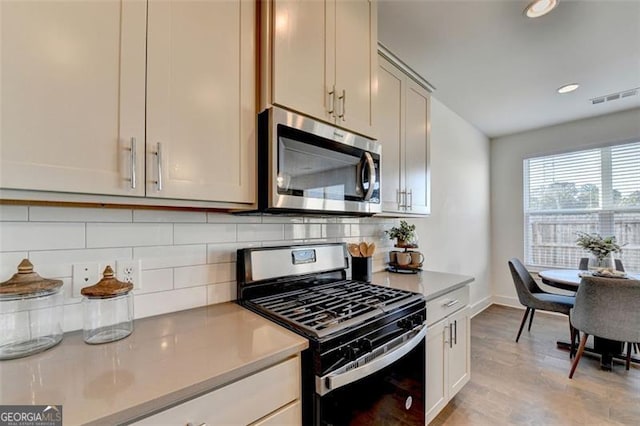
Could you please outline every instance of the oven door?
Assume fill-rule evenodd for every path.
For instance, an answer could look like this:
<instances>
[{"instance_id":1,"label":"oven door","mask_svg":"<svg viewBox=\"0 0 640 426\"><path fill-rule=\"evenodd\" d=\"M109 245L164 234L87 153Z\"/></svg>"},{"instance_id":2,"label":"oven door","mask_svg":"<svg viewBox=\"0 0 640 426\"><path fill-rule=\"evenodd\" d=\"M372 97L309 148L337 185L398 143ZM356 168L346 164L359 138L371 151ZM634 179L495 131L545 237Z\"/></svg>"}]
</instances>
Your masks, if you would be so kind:
<instances>
[{"instance_id":1,"label":"oven door","mask_svg":"<svg viewBox=\"0 0 640 426\"><path fill-rule=\"evenodd\" d=\"M348 365L335 372L330 373L320 378L316 377L315 412L315 425L425 425L425 413L425 348L426 326L422 325L400 337L400 342L393 343L372 352L373 356L368 355L363 364L356 367Z\"/></svg>"},{"instance_id":2,"label":"oven door","mask_svg":"<svg viewBox=\"0 0 640 426\"><path fill-rule=\"evenodd\" d=\"M267 179L269 196L267 210L299 210L325 212L347 212L363 214L373 214L381 211L380 196L380 144L374 141L298 114L274 107L264 113L269 115L268 143L269 155L268 160L260 159L261 166L266 161L270 171Z\"/></svg>"}]
</instances>

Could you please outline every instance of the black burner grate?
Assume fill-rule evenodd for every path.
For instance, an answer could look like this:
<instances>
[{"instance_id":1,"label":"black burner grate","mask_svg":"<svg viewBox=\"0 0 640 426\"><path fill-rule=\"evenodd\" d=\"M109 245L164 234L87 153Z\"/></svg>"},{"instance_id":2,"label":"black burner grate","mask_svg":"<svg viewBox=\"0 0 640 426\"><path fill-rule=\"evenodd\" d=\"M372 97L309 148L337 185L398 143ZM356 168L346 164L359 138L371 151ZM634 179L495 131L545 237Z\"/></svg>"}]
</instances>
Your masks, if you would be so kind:
<instances>
[{"instance_id":1,"label":"black burner grate","mask_svg":"<svg viewBox=\"0 0 640 426\"><path fill-rule=\"evenodd\" d=\"M354 281L339 281L335 282L251 300L251 303L263 310L297 326L316 336L321 337L345 328L362 323L368 319L406 304L421 297L411 292Z\"/></svg>"}]
</instances>

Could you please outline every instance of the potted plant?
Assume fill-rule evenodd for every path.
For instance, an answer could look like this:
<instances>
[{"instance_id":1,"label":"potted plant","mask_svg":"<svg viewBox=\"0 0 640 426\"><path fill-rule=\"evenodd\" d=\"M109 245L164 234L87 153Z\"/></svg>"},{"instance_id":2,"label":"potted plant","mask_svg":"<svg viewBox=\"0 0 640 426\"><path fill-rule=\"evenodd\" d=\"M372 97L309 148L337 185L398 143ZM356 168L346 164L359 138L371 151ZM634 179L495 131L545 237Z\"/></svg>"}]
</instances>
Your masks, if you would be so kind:
<instances>
[{"instance_id":1,"label":"potted plant","mask_svg":"<svg viewBox=\"0 0 640 426\"><path fill-rule=\"evenodd\" d=\"M583 232L577 232L578 237L576 241L577 245L591 253L595 261L595 266L601 268L611 268L613 265L611 253L621 253L621 246L617 244L614 236L603 237L596 233L590 234Z\"/></svg>"},{"instance_id":2,"label":"potted plant","mask_svg":"<svg viewBox=\"0 0 640 426\"><path fill-rule=\"evenodd\" d=\"M401 219L399 227L393 227L385 232L389 237L391 239L396 239L396 247L412 247L416 246L411 242L415 241L415 225L413 224L409 225L406 221L402 220Z\"/></svg>"}]
</instances>

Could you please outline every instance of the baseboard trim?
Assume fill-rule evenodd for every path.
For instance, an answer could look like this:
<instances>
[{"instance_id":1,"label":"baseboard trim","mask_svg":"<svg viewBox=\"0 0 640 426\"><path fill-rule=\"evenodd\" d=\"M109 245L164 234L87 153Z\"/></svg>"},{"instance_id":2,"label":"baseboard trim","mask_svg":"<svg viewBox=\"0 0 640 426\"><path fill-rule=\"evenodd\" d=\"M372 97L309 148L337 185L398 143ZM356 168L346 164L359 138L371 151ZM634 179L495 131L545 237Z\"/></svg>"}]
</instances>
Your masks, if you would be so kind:
<instances>
[{"instance_id":1,"label":"baseboard trim","mask_svg":"<svg viewBox=\"0 0 640 426\"><path fill-rule=\"evenodd\" d=\"M474 317L492 305L492 296L488 296L484 298L475 303L470 306L471 310L471 314L470 317L472 318Z\"/></svg>"},{"instance_id":2,"label":"baseboard trim","mask_svg":"<svg viewBox=\"0 0 640 426\"><path fill-rule=\"evenodd\" d=\"M500 296L494 295L492 298L493 305L494 304L511 307L520 309L524 309L524 307L522 306L517 298L506 296Z\"/></svg>"},{"instance_id":3,"label":"baseboard trim","mask_svg":"<svg viewBox=\"0 0 640 426\"><path fill-rule=\"evenodd\" d=\"M493 304L510 307L522 310L526 308L522 305L521 305L518 299L513 297L501 296L493 296L492 300ZM538 310L536 310L536 314L545 314L557 316L566 317L566 315L560 313Z\"/></svg>"}]
</instances>

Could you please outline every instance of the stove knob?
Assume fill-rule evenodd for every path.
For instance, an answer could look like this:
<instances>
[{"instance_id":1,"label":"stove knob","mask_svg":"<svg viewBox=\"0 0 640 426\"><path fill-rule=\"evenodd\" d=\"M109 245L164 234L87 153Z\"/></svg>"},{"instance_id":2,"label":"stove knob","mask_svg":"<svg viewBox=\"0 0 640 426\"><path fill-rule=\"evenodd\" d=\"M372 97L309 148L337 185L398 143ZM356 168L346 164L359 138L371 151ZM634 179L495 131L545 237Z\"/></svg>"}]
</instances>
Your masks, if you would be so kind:
<instances>
[{"instance_id":1,"label":"stove knob","mask_svg":"<svg viewBox=\"0 0 640 426\"><path fill-rule=\"evenodd\" d=\"M354 360L358 358L361 352L361 349L355 345L351 345L347 347L348 355L349 359L353 361Z\"/></svg>"},{"instance_id":2,"label":"stove knob","mask_svg":"<svg viewBox=\"0 0 640 426\"><path fill-rule=\"evenodd\" d=\"M372 350L372 343L370 339L365 338L360 342L360 346L363 352L371 352Z\"/></svg>"}]
</instances>

